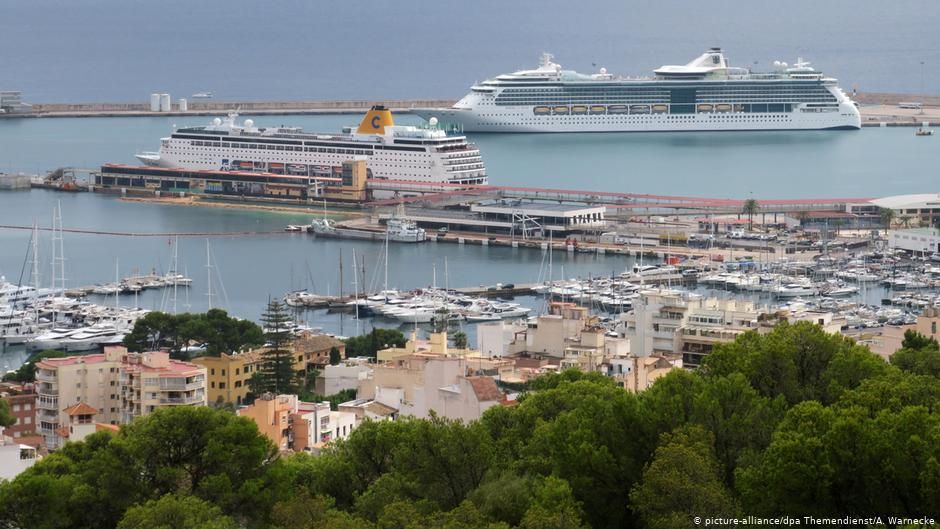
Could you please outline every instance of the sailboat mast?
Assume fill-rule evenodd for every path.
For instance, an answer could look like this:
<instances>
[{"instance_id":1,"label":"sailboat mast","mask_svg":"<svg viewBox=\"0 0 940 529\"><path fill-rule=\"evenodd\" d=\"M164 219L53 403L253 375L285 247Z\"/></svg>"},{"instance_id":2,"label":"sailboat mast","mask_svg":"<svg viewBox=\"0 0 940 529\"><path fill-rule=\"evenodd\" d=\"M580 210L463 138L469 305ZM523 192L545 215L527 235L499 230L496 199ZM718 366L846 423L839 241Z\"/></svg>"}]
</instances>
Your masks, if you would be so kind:
<instances>
[{"instance_id":1,"label":"sailboat mast","mask_svg":"<svg viewBox=\"0 0 940 529\"><path fill-rule=\"evenodd\" d=\"M211 258L209 242L208 237L206 240L207 264L206 266L207 270L207 283L208 309L211 310L212 308L212 287L211 262Z\"/></svg>"}]
</instances>

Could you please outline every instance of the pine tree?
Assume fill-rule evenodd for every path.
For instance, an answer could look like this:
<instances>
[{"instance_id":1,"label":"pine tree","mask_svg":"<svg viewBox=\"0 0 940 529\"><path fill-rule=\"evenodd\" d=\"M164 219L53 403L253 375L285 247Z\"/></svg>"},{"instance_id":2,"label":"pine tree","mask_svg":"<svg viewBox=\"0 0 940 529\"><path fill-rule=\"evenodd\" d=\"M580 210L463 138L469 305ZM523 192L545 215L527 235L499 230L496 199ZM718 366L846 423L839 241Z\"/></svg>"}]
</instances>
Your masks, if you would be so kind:
<instances>
[{"instance_id":1,"label":"pine tree","mask_svg":"<svg viewBox=\"0 0 940 529\"><path fill-rule=\"evenodd\" d=\"M252 392L258 395L267 392L278 394L296 393L296 383L297 375L293 367L293 355L290 349L291 335L289 330L290 316L284 303L278 300L271 300L261 317L268 348L263 354L263 359L259 372L259 376L252 378Z\"/></svg>"}]
</instances>

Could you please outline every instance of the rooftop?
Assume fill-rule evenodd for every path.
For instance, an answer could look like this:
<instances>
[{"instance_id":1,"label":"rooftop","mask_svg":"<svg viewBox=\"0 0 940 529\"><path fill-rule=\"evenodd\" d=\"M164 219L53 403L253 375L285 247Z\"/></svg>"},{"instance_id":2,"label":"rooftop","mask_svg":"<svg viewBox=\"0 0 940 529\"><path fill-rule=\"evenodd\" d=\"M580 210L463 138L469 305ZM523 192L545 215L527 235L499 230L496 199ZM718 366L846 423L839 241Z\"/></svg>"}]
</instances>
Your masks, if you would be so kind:
<instances>
[{"instance_id":1,"label":"rooftop","mask_svg":"<svg viewBox=\"0 0 940 529\"><path fill-rule=\"evenodd\" d=\"M63 410L67 415L71 416L90 415L94 415L98 413L97 409L83 402L78 402L78 403L66 408Z\"/></svg>"},{"instance_id":2,"label":"rooftop","mask_svg":"<svg viewBox=\"0 0 940 529\"><path fill-rule=\"evenodd\" d=\"M930 194L917 194L899 195L875 199L871 200L870 203L880 207L895 209L911 209L934 208L940 208L940 194L934 193Z\"/></svg>"}]
</instances>

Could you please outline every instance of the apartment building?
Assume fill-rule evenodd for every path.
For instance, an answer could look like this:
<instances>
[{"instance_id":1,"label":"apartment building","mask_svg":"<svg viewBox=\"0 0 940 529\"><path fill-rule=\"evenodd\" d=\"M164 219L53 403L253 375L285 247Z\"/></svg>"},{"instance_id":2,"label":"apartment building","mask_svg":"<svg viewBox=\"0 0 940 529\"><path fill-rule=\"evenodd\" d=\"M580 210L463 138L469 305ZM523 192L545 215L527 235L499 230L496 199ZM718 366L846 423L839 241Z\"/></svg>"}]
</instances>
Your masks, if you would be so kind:
<instances>
[{"instance_id":1,"label":"apartment building","mask_svg":"<svg viewBox=\"0 0 940 529\"><path fill-rule=\"evenodd\" d=\"M14 425L2 429L0 436L7 436L17 443L38 447L42 444L42 438L38 435L37 412L37 395L33 384L24 384L4 382L0 384L0 400L7 401L11 413L16 421Z\"/></svg>"},{"instance_id":2,"label":"apartment building","mask_svg":"<svg viewBox=\"0 0 940 529\"><path fill-rule=\"evenodd\" d=\"M715 344L732 341L740 334L758 328L758 320L761 313L753 302L737 299L706 298L690 292L661 289L644 291L634 302L634 310L621 316L621 330L630 343L630 352L637 357L664 356L681 354L683 367L694 368L699 366L706 355L710 353Z\"/></svg>"},{"instance_id":3,"label":"apartment building","mask_svg":"<svg viewBox=\"0 0 940 529\"><path fill-rule=\"evenodd\" d=\"M357 396L361 399L370 399L396 410L398 414L422 418L430 417L432 412L440 416L469 422L478 419L486 409L499 404L504 398L494 379L488 376L473 376L476 372L487 369L491 360L472 350L447 348L447 333L432 333L427 343L419 343L413 336L403 348L386 349L378 352L379 363L374 366L372 377L360 382Z\"/></svg>"},{"instance_id":4,"label":"apartment building","mask_svg":"<svg viewBox=\"0 0 940 529\"><path fill-rule=\"evenodd\" d=\"M245 403L249 392L249 381L253 374L258 371L263 359L262 350L253 350L244 352L228 354L224 353L217 357L205 356L193 359L192 363L204 367L207 372L207 394L209 403L232 403L239 406Z\"/></svg>"},{"instance_id":5,"label":"apartment building","mask_svg":"<svg viewBox=\"0 0 940 529\"><path fill-rule=\"evenodd\" d=\"M36 383L39 430L48 449L57 449L65 441L58 429L69 424L69 417L64 410L80 402L96 410L96 422L114 425L127 423L139 416L146 415L161 407L184 405L207 405L206 368L194 364L170 359L167 352L129 353L123 346L107 347L99 354L44 359L37 363Z\"/></svg>"},{"instance_id":6,"label":"apartment building","mask_svg":"<svg viewBox=\"0 0 940 529\"><path fill-rule=\"evenodd\" d=\"M269 439L282 451L313 451L321 448L331 441L348 437L356 426L356 414L344 411L331 411L329 402L313 403L300 401L296 395L276 395L267 392L254 401L251 405L238 409L238 415L249 418L256 423L260 432Z\"/></svg>"}]
</instances>

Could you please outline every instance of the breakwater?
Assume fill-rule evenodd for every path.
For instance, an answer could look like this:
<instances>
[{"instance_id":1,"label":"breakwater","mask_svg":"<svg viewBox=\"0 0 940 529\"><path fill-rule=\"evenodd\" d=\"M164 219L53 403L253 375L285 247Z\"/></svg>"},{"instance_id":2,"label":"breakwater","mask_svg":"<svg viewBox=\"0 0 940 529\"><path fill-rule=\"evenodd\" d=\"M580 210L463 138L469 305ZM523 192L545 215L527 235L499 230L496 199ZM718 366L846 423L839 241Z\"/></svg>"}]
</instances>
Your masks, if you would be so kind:
<instances>
[{"instance_id":1,"label":"breakwater","mask_svg":"<svg viewBox=\"0 0 940 529\"><path fill-rule=\"evenodd\" d=\"M448 107L454 104L455 100L420 99L412 100L317 100L295 101L236 101L190 100L185 111L180 110L178 102L173 102L170 111L160 112L152 112L148 102L132 103L47 103L33 104L31 112L7 115L7 117L88 117L172 115L223 115L237 108L242 114L276 115L298 114L361 113L375 105L383 105L398 113L407 112L409 108L422 107Z\"/></svg>"}]
</instances>

